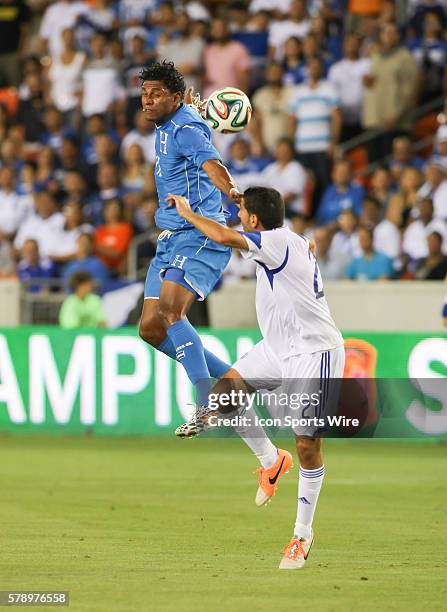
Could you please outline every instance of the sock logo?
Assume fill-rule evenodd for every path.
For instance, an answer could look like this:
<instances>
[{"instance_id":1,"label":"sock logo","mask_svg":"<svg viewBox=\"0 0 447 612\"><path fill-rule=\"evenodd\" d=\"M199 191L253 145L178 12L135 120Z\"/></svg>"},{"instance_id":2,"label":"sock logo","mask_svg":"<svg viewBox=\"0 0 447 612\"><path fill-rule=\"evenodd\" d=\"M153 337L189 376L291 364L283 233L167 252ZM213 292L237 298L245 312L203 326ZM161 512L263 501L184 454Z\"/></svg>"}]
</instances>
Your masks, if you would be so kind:
<instances>
[{"instance_id":1,"label":"sock logo","mask_svg":"<svg viewBox=\"0 0 447 612\"><path fill-rule=\"evenodd\" d=\"M176 350L179 351L181 351L183 349L193 345L193 342L190 341L178 346Z\"/></svg>"},{"instance_id":2,"label":"sock logo","mask_svg":"<svg viewBox=\"0 0 447 612\"><path fill-rule=\"evenodd\" d=\"M298 501L306 505L310 505L310 503L307 499L307 498L303 496L298 499Z\"/></svg>"},{"instance_id":3,"label":"sock logo","mask_svg":"<svg viewBox=\"0 0 447 612\"><path fill-rule=\"evenodd\" d=\"M182 360L185 356L185 352L183 349L193 345L193 342L189 341L184 344L180 345L176 348L176 360L178 361Z\"/></svg>"}]
</instances>

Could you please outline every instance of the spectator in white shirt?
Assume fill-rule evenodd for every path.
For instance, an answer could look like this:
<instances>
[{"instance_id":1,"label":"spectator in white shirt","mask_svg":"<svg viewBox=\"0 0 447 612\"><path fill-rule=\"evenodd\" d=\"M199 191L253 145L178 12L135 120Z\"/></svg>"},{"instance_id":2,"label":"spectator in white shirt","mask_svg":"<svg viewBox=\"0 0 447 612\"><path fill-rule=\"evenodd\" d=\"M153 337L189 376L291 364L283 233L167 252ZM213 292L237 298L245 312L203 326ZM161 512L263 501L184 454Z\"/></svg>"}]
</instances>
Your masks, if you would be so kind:
<instances>
[{"instance_id":1,"label":"spectator in white shirt","mask_svg":"<svg viewBox=\"0 0 447 612\"><path fill-rule=\"evenodd\" d=\"M103 33L96 33L91 40L91 49L92 57L87 63L82 75L82 114L85 118L97 114L103 114L115 111L121 113L124 119L125 101L125 91L120 81L119 69L119 65L111 56L108 48L107 39Z\"/></svg>"},{"instance_id":2,"label":"spectator in white shirt","mask_svg":"<svg viewBox=\"0 0 447 612\"><path fill-rule=\"evenodd\" d=\"M439 163L435 160L431 160L426 166L424 170L424 174L426 180L418 192L418 197L423 198L427 197L432 198L434 207L434 217L447 221L447 170Z\"/></svg>"},{"instance_id":3,"label":"spectator in white shirt","mask_svg":"<svg viewBox=\"0 0 447 612\"><path fill-rule=\"evenodd\" d=\"M401 221L401 211L395 206L390 206L387 211L384 219L377 224L373 231L373 242L374 250L384 254L393 260L395 270L401 267L398 259L400 254L401 236L399 229Z\"/></svg>"},{"instance_id":4,"label":"spectator in white shirt","mask_svg":"<svg viewBox=\"0 0 447 612\"><path fill-rule=\"evenodd\" d=\"M281 138L277 145L275 155L275 161L267 166L262 173L262 183L279 191L283 197L286 208L286 216L289 217L296 213L302 213L304 208L303 195L305 189L307 178L307 174L303 167L295 158L296 154L294 149L293 142L288 138Z\"/></svg>"},{"instance_id":5,"label":"spectator in white shirt","mask_svg":"<svg viewBox=\"0 0 447 612\"><path fill-rule=\"evenodd\" d=\"M361 250L359 245L358 228L358 220L354 211L350 207L341 212L337 220L339 229L333 237L331 247L333 251L346 254L350 258L361 256Z\"/></svg>"},{"instance_id":6,"label":"spectator in white shirt","mask_svg":"<svg viewBox=\"0 0 447 612\"><path fill-rule=\"evenodd\" d=\"M441 234L444 238L443 245L443 253L447 255L447 225L444 221L433 218L433 201L429 198L425 198L420 202L418 207L419 213L419 218L415 220L405 229L403 237L402 250L404 254L408 256L410 262L417 262L428 256L428 252L427 239L428 235L435 231Z\"/></svg>"},{"instance_id":7,"label":"spectator in white shirt","mask_svg":"<svg viewBox=\"0 0 447 612\"><path fill-rule=\"evenodd\" d=\"M63 49L63 44L61 35L63 30L67 28L73 28L79 15L88 13L89 8L88 3L76 0L59 0L48 5L41 22L39 37L40 35L40 55L45 55L49 53L53 59L58 58Z\"/></svg>"},{"instance_id":8,"label":"spectator in white shirt","mask_svg":"<svg viewBox=\"0 0 447 612\"><path fill-rule=\"evenodd\" d=\"M447 125L444 124L439 127L436 134L435 141L435 151L432 159L437 163L443 167L447 172Z\"/></svg>"},{"instance_id":9,"label":"spectator in white shirt","mask_svg":"<svg viewBox=\"0 0 447 612\"><path fill-rule=\"evenodd\" d=\"M51 236L47 236L47 247L49 255L52 260L60 263L64 263L75 258L78 248L78 239L83 234L93 234L94 230L93 226L83 222L82 209L79 203L73 201L64 205L63 213L65 222L58 232L56 232Z\"/></svg>"},{"instance_id":10,"label":"spectator in white shirt","mask_svg":"<svg viewBox=\"0 0 447 612\"><path fill-rule=\"evenodd\" d=\"M36 213L30 216L21 224L14 241L14 248L17 254L21 250L24 244L27 239L34 239L38 244L42 257L49 257L49 251L53 245L53 236L61 230L64 224L64 216L58 211L54 197L49 191L43 191L36 194L35 199Z\"/></svg>"},{"instance_id":11,"label":"spectator in white shirt","mask_svg":"<svg viewBox=\"0 0 447 612\"><path fill-rule=\"evenodd\" d=\"M29 204L30 200L28 196L22 196L18 195L15 188L16 182L15 173L13 168L9 166L4 166L0 171L0 236L9 240L13 238L20 225L32 211Z\"/></svg>"},{"instance_id":12,"label":"spectator in white shirt","mask_svg":"<svg viewBox=\"0 0 447 612\"><path fill-rule=\"evenodd\" d=\"M127 152L131 145L137 144L142 148L146 163L153 164L155 160L155 132L153 124L147 120L146 116L141 109L135 116L135 128L126 134L122 142L120 152L122 159L126 156Z\"/></svg>"},{"instance_id":13,"label":"spectator in white shirt","mask_svg":"<svg viewBox=\"0 0 447 612\"><path fill-rule=\"evenodd\" d=\"M307 35L310 29L310 22L306 10L306 4L304 0L292 0L288 12L288 16L287 20L275 21L271 24L269 30L269 37L268 41L270 57L279 60L283 59L284 49L284 45L287 39L294 35L301 40Z\"/></svg>"},{"instance_id":14,"label":"spectator in white shirt","mask_svg":"<svg viewBox=\"0 0 447 612\"><path fill-rule=\"evenodd\" d=\"M316 179L314 194L314 205L319 202L323 192L330 182L331 163L330 158L339 141L341 129L341 116L339 106L339 97L332 83L322 79L323 71L322 59L316 57L309 60L308 67L309 78L307 83L297 86L290 102L289 136L294 138L299 161L307 168L311 169Z\"/></svg>"},{"instance_id":15,"label":"spectator in white shirt","mask_svg":"<svg viewBox=\"0 0 447 612\"><path fill-rule=\"evenodd\" d=\"M368 73L370 65L370 59L360 57L360 38L355 34L350 34L344 38L344 58L333 65L330 69L328 75L328 80L335 86L340 99L340 104L342 115L343 128L342 133L342 141L352 138L361 132L360 120L364 91L363 78Z\"/></svg>"},{"instance_id":16,"label":"spectator in white shirt","mask_svg":"<svg viewBox=\"0 0 447 612\"><path fill-rule=\"evenodd\" d=\"M52 102L59 111L65 114L65 117L74 128L76 119L75 112L79 103L79 97L80 81L83 67L86 59L86 55L76 49L74 37L74 33L72 28L66 28L61 32L61 36L63 47L59 56L53 59L48 69L47 73L50 83L50 94Z\"/></svg>"},{"instance_id":17,"label":"spectator in white shirt","mask_svg":"<svg viewBox=\"0 0 447 612\"><path fill-rule=\"evenodd\" d=\"M313 238L315 242L317 260L321 275L324 281L329 280L336 280L344 278L347 265L351 261L351 257L345 252L341 252L331 248L332 241L330 229L324 227L319 227L315 229Z\"/></svg>"},{"instance_id":18,"label":"spectator in white shirt","mask_svg":"<svg viewBox=\"0 0 447 612\"><path fill-rule=\"evenodd\" d=\"M204 40L191 34L191 22L187 14L182 14L177 17L177 24L178 36L172 36L158 46L158 55L160 59L166 59L174 62L177 68L185 78L186 87L192 87L196 92L200 87L200 76L202 65L202 58L204 47Z\"/></svg>"},{"instance_id":19,"label":"spectator in white shirt","mask_svg":"<svg viewBox=\"0 0 447 612\"><path fill-rule=\"evenodd\" d=\"M264 11L271 13L275 12L281 15L285 15L289 10L291 4L291 0L252 0L249 4L249 11L254 14L259 12Z\"/></svg>"}]
</instances>

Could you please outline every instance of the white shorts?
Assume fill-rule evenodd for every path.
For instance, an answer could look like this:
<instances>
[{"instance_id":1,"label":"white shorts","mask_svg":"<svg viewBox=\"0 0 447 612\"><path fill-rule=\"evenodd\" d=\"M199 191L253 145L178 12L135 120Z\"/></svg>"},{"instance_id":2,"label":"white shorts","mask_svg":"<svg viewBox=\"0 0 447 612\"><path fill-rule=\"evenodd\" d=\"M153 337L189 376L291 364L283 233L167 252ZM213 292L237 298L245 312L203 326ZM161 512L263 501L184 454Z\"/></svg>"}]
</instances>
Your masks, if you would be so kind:
<instances>
[{"instance_id":1,"label":"white shorts","mask_svg":"<svg viewBox=\"0 0 447 612\"><path fill-rule=\"evenodd\" d=\"M324 419L335 411L338 402L339 382L343 377L345 358L344 346L325 351L296 355L280 360L263 339L232 366L251 387L257 390L267 389L273 391L278 400L270 399L267 407L272 416L280 418L286 424L285 416L289 415L294 424L290 424L296 435L313 436L324 430L323 425L317 425L315 419ZM304 395L314 398L318 395L319 400L305 405L294 405L294 399ZM308 425L301 423L295 424L297 420L302 420L314 421ZM290 401L286 402L287 397Z\"/></svg>"}]
</instances>

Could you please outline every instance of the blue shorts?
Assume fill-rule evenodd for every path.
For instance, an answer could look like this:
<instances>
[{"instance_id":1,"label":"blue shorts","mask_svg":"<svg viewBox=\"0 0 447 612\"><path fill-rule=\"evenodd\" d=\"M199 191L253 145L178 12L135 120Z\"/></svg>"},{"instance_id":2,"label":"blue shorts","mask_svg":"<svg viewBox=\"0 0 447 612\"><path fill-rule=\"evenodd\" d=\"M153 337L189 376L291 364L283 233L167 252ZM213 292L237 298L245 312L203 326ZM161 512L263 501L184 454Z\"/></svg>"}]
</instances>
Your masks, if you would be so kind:
<instances>
[{"instance_id":1,"label":"blue shorts","mask_svg":"<svg viewBox=\"0 0 447 612\"><path fill-rule=\"evenodd\" d=\"M183 280L181 284L191 289L198 300L204 300L214 287L221 276L231 256L231 247L220 245L210 240L199 231L194 228L174 231L164 230L158 238L156 254L149 267L146 278L144 298L158 298L165 273L169 269L174 269L183 272Z\"/></svg>"}]
</instances>

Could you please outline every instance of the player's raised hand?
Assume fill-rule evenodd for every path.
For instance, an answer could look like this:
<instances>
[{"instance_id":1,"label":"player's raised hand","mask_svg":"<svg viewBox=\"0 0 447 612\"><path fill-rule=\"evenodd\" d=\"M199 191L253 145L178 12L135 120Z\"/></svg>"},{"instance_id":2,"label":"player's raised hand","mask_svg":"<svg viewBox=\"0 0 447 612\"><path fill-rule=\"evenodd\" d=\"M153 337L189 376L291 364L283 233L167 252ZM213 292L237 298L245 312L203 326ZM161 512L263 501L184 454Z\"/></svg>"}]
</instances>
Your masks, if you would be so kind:
<instances>
[{"instance_id":1,"label":"player's raised hand","mask_svg":"<svg viewBox=\"0 0 447 612\"><path fill-rule=\"evenodd\" d=\"M185 103L189 105L192 104L193 98L194 89L191 85L187 90L185 96Z\"/></svg>"},{"instance_id":2,"label":"player's raised hand","mask_svg":"<svg viewBox=\"0 0 447 612\"><path fill-rule=\"evenodd\" d=\"M188 199L183 196L178 195L174 195L169 193L167 198L165 199L168 203L168 207L171 207L175 205L178 213L182 218L187 218L188 215L192 210L190 205Z\"/></svg>"},{"instance_id":3,"label":"player's raised hand","mask_svg":"<svg viewBox=\"0 0 447 612\"><path fill-rule=\"evenodd\" d=\"M199 114L203 118L205 117L206 109L207 99L202 100L199 92L194 93L193 87L189 87L185 95L185 103L190 106L194 108Z\"/></svg>"},{"instance_id":4,"label":"player's raised hand","mask_svg":"<svg viewBox=\"0 0 447 612\"><path fill-rule=\"evenodd\" d=\"M243 196L243 194L239 192L237 188L232 188L229 193L229 195L238 206L240 206Z\"/></svg>"}]
</instances>

